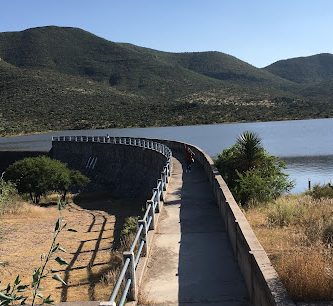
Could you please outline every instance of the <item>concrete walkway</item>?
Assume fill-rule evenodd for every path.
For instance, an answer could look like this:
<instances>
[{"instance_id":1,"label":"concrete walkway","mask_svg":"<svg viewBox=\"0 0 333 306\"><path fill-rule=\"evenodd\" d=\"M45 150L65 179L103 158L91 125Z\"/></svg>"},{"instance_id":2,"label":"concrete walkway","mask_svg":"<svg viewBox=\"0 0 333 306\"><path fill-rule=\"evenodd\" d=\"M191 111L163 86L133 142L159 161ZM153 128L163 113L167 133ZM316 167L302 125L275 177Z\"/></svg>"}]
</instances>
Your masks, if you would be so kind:
<instances>
[{"instance_id":1,"label":"concrete walkway","mask_svg":"<svg viewBox=\"0 0 333 306\"><path fill-rule=\"evenodd\" d=\"M153 247L140 292L140 305L207 305L211 306L220 305L230 306L234 305L241 306L250 305L246 288L239 269L232 252L227 236L205 173L199 164L195 163L190 173L185 173L179 158L176 154L172 176L157 232L153 243Z\"/></svg>"}]
</instances>

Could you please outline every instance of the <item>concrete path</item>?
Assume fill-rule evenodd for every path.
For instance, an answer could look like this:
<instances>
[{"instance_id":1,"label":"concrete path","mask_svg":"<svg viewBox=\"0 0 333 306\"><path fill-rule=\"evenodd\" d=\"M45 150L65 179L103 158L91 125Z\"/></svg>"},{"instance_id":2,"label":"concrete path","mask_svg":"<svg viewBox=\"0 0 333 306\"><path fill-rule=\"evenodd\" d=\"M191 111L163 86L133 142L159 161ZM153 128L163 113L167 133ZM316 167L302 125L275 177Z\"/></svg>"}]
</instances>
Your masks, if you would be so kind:
<instances>
[{"instance_id":1,"label":"concrete path","mask_svg":"<svg viewBox=\"0 0 333 306\"><path fill-rule=\"evenodd\" d=\"M184 173L180 158L176 155L172 177L161 218L153 244L153 248L141 288L139 305L207 305L211 306L220 305L230 306L235 305L240 306L250 305L246 288L239 269L232 252L227 236L205 173L199 164L195 163L190 173Z\"/></svg>"}]
</instances>

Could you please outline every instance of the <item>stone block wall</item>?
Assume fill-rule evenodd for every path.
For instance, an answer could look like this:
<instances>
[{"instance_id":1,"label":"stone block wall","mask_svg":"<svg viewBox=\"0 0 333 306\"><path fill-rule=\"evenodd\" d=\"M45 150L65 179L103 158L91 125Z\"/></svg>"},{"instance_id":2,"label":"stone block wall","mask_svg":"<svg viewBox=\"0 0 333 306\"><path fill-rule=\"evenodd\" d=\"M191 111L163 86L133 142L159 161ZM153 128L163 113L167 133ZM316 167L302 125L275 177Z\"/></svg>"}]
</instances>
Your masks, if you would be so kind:
<instances>
[{"instance_id":1,"label":"stone block wall","mask_svg":"<svg viewBox=\"0 0 333 306\"><path fill-rule=\"evenodd\" d=\"M92 191L110 191L115 197L126 198L139 198L145 200L151 195L152 188L156 187L156 181L159 177L167 158L155 151L134 146L117 144L90 142L64 142L56 141L52 143L51 156L68 164L70 168L77 169L81 171L91 179L88 189ZM87 165L89 158L97 159L94 167Z\"/></svg>"}]
</instances>

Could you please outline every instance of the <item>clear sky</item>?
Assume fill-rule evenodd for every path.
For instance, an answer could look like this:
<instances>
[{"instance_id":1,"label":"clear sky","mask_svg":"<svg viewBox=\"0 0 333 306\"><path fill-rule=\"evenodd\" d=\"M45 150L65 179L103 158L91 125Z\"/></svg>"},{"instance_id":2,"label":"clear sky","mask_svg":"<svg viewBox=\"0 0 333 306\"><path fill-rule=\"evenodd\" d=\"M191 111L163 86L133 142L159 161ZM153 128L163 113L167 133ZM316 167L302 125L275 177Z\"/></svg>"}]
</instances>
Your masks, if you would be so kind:
<instances>
[{"instance_id":1,"label":"clear sky","mask_svg":"<svg viewBox=\"0 0 333 306\"><path fill-rule=\"evenodd\" d=\"M333 0L328 0L0 0L0 32L11 31L17 31L33 27L51 25L79 27L109 40L119 42L127 42L160 50L174 52L215 50L233 55L257 67L262 67L280 59L324 53L333 53Z\"/></svg>"}]
</instances>

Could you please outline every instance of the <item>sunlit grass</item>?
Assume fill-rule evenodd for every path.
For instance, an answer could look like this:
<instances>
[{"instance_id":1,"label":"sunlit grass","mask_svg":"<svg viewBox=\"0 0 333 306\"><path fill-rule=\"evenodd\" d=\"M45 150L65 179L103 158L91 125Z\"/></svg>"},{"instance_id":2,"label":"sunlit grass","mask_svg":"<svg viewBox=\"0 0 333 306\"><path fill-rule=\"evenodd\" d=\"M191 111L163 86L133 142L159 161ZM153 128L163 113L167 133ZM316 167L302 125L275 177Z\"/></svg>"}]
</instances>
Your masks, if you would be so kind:
<instances>
[{"instance_id":1,"label":"sunlit grass","mask_svg":"<svg viewBox=\"0 0 333 306\"><path fill-rule=\"evenodd\" d=\"M287 196L279 198L275 202L264 205L251 207L245 212L247 217L257 236L270 258L274 266L292 298L296 301L300 301L333 300L333 250L332 246L333 226L333 199L313 199L312 197L302 195L300 196Z\"/></svg>"}]
</instances>

